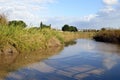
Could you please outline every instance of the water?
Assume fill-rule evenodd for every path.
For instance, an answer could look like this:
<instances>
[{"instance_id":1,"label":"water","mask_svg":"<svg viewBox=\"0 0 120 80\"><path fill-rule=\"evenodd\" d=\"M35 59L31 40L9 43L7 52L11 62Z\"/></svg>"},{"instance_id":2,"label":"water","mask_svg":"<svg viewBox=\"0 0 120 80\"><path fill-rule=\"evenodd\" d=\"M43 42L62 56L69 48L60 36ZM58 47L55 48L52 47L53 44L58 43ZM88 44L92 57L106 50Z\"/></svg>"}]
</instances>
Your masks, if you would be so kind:
<instances>
[{"instance_id":1,"label":"water","mask_svg":"<svg viewBox=\"0 0 120 80\"><path fill-rule=\"evenodd\" d=\"M57 54L42 61L39 61L35 63L27 65L27 66L18 69L18 70L8 73L8 74L5 78L5 80L120 80L120 46L118 45L106 43L98 42L92 40L82 39L78 39L80 40L76 40L76 44L68 46L68 45L60 52Z\"/></svg>"}]
</instances>

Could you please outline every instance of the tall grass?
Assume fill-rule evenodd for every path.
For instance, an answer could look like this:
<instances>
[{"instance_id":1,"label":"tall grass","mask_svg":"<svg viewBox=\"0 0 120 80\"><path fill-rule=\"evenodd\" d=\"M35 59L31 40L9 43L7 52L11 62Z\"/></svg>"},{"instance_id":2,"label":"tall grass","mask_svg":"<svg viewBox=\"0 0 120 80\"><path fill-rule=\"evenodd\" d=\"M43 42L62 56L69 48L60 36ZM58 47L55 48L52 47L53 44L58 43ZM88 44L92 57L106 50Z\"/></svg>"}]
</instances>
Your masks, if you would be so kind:
<instances>
[{"instance_id":1,"label":"tall grass","mask_svg":"<svg viewBox=\"0 0 120 80\"><path fill-rule=\"evenodd\" d=\"M28 28L24 28L17 26L16 27L12 26L0 26L0 48L2 48L7 45L10 45L14 47L20 52L29 51L33 51L39 49L47 48L53 45L58 45L58 46L65 43L66 42L79 38L84 37L87 35L89 36L91 35L87 33L77 32L63 32L57 31L50 29L44 29Z\"/></svg>"},{"instance_id":2,"label":"tall grass","mask_svg":"<svg viewBox=\"0 0 120 80\"><path fill-rule=\"evenodd\" d=\"M30 51L38 49L46 48L47 44L47 43L49 40L50 39L54 37L55 38L61 41L62 42L63 42L62 38L59 33L59 32L53 30L47 29L28 29L22 28L18 26L19 27L15 27L3 26L5 27L1 26L0 27L0 46L1 48L6 45L9 44L15 47L18 51L21 51L32 50Z\"/></svg>"},{"instance_id":3,"label":"tall grass","mask_svg":"<svg viewBox=\"0 0 120 80\"><path fill-rule=\"evenodd\" d=\"M92 38L93 37L95 33L93 32L64 32L62 33L64 40L64 42L68 42L79 38Z\"/></svg>"},{"instance_id":4,"label":"tall grass","mask_svg":"<svg viewBox=\"0 0 120 80\"><path fill-rule=\"evenodd\" d=\"M1 14L0 15L0 25L2 25L3 26L8 24L8 20L6 16L7 15Z\"/></svg>"},{"instance_id":5,"label":"tall grass","mask_svg":"<svg viewBox=\"0 0 120 80\"><path fill-rule=\"evenodd\" d=\"M86 36L86 32L85 34L80 32L63 32L50 29L46 29L32 28L25 28L18 26L8 26L8 21L7 17L3 14L1 15L0 13L0 54L2 50L2 49L6 47L4 46L9 46L14 47L17 51L21 52L28 51L33 51L39 49L43 49L53 46L58 46L65 43L66 42L82 37L85 37Z\"/></svg>"}]
</instances>

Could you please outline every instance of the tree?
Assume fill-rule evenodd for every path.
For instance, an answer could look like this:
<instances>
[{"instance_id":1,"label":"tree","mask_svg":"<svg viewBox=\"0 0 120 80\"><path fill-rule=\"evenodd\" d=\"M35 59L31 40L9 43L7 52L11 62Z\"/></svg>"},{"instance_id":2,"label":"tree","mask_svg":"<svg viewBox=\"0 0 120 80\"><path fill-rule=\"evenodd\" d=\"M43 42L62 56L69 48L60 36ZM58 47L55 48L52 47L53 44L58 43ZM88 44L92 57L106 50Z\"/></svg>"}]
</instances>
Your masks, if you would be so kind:
<instances>
[{"instance_id":1,"label":"tree","mask_svg":"<svg viewBox=\"0 0 120 80\"><path fill-rule=\"evenodd\" d=\"M40 27L44 26L43 25L42 21L40 24Z\"/></svg>"},{"instance_id":2,"label":"tree","mask_svg":"<svg viewBox=\"0 0 120 80\"><path fill-rule=\"evenodd\" d=\"M66 24L66 26L65 24L62 28L62 31L68 31L75 32L79 30L75 27L73 26L70 26Z\"/></svg>"},{"instance_id":3,"label":"tree","mask_svg":"<svg viewBox=\"0 0 120 80\"><path fill-rule=\"evenodd\" d=\"M12 20L14 21L9 21L9 26L13 26L16 27L17 26L26 28L25 27L27 26L25 22L20 20L21 21Z\"/></svg>"},{"instance_id":4,"label":"tree","mask_svg":"<svg viewBox=\"0 0 120 80\"><path fill-rule=\"evenodd\" d=\"M65 24L67 25L65 25L62 27L62 31L69 31L69 25Z\"/></svg>"},{"instance_id":5,"label":"tree","mask_svg":"<svg viewBox=\"0 0 120 80\"><path fill-rule=\"evenodd\" d=\"M107 29L105 28L101 28L102 31L105 31Z\"/></svg>"},{"instance_id":6,"label":"tree","mask_svg":"<svg viewBox=\"0 0 120 80\"><path fill-rule=\"evenodd\" d=\"M77 31L79 30L75 27L74 26L75 31Z\"/></svg>"},{"instance_id":7,"label":"tree","mask_svg":"<svg viewBox=\"0 0 120 80\"><path fill-rule=\"evenodd\" d=\"M51 29L51 24L49 25L43 24L41 21L40 26L41 29L46 28Z\"/></svg>"},{"instance_id":8,"label":"tree","mask_svg":"<svg viewBox=\"0 0 120 80\"><path fill-rule=\"evenodd\" d=\"M72 26L70 26L69 29L69 31L74 32L78 31L76 27Z\"/></svg>"}]
</instances>

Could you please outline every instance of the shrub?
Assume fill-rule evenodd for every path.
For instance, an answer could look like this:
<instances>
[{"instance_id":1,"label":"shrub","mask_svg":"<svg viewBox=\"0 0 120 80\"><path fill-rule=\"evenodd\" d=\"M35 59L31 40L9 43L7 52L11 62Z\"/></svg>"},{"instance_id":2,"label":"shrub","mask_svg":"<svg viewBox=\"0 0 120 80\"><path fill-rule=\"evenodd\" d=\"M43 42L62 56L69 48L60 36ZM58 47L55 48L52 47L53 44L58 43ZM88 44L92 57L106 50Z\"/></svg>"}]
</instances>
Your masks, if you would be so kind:
<instances>
[{"instance_id":1,"label":"shrub","mask_svg":"<svg viewBox=\"0 0 120 80\"><path fill-rule=\"evenodd\" d=\"M21 21L12 20L14 21L9 21L9 26L17 27L15 26L17 26L25 28L27 26L25 22L20 20Z\"/></svg>"},{"instance_id":2,"label":"shrub","mask_svg":"<svg viewBox=\"0 0 120 80\"><path fill-rule=\"evenodd\" d=\"M97 41L107 42L116 43L120 43L120 30L102 30L96 34L93 38L94 39Z\"/></svg>"},{"instance_id":3,"label":"shrub","mask_svg":"<svg viewBox=\"0 0 120 80\"><path fill-rule=\"evenodd\" d=\"M62 28L62 31L66 31L77 32L78 30L76 27L72 26L70 26L66 24L66 26L65 24Z\"/></svg>"}]
</instances>

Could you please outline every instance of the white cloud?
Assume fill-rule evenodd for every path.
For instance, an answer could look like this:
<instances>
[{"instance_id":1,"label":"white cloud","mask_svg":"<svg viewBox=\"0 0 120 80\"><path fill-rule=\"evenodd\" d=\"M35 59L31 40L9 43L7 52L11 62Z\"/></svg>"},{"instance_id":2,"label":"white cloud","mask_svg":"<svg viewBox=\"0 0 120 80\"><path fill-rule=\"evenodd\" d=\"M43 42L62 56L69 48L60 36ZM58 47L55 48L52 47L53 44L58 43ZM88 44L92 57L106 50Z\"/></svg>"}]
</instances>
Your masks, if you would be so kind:
<instances>
[{"instance_id":1,"label":"white cloud","mask_svg":"<svg viewBox=\"0 0 120 80\"><path fill-rule=\"evenodd\" d=\"M90 22L90 21L96 17L98 16L95 14L89 14L91 15L80 17L71 17L63 16L59 17L61 16L57 17L45 17L46 21L43 22L47 24L52 24L52 27L55 28L61 29L62 26L66 24L73 25L71 26L76 26L82 28L84 27L80 25L83 24L83 26L85 22L85 24Z\"/></svg>"},{"instance_id":2,"label":"white cloud","mask_svg":"<svg viewBox=\"0 0 120 80\"><path fill-rule=\"evenodd\" d=\"M106 55L109 57L107 57L103 60L103 64L108 70L113 68L117 63L116 58L113 57L113 55L111 56Z\"/></svg>"},{"instance_id":3,"label":"white cloud","mask_svg":"<svg viewBox=\"0 0 120 80\"><path fill-rule=\"evenodd\" d=\"M106 6L102 9L100 9L100 12L109 13L114 12L116 10L112 7L110 6Z\"/></svg>"},{"instance_id":4,"label":"white cloud","mask_svg":"<svg viewBox=\"0 0 120 80\"><path fill-rule=\"evenodd\" d=\"M81 28L85 29L86 28L91 29L89 28L94 28L98 29L104 27L109 27L120 28L120 13L119 15L120 11L120 5L118 5L117 2L118 4L118 1L114 1L108 0L108 3L106 0L106 4L108 5L106 5L95 14L91 14L87 16L79 17L59 17L49 18L47 22L50 24L50 23L53 24L55 25L53 26L60 28L65 24L69 24L75 26L76 26L81 29ZM112 6L113 4L117 4L117 5L114 5L114 7Z\"/></svg>"},{"instance_id":5,"label":"white cloud","mask_svg":"<svg viewBox=\"0 0 120 80\"><path fill-rule=\"evenodd\" d=\"M18 0L20 1L16 0L0 0L0 13L2 13L7 14L9 19L12 20L16 19L19 20L19 19L22 20L23 20L29 24L30 24L30 23L34 25L35 24L39 24L40 21L44 19L41 17L40 16L44 15L47 11L47 5L53 3L57 1L55 0ZM34 21L35 23L32 22Z\"/></svg>"},{"instance_id":6,"label":"white cloud","mask_svg":"<svg viewBox=\"0 0 120 80\"><path fill-rule=\"evenodd\" d=\"M91 14L87 16L79 17L66 17L64 16L60 17L62 16L56 17L45 17L45 15L48 15L48 7L47 5L54 3L56 3L57 0L18 0L20 1L16 0L0 0L0 12L3 13L7 14L10 20L17 19L23 20L28 23L28 26L30 23L34 25L39 25L40 21L42 21L47 24L53 24L51 25L55 28L61 28L64 24L68 24L79 27L80 28L92 28L109 27L120 27L119 24L120 26L120 5L117 4L119 4L118 0L102 0L106 5L95 14ZM113 6L114 4L114 8ZM118 5L115 5L116 4Z\"/></svg>"},{"instance_id":7,"label":"white cloud","mask_svg":"<svg viewBox=\"0 0 120 80\"><path fill-rule=\"evenodd\" d=\"M113 5L118 3L118 0L103 0L103 2L107 5Z\"/></svg>"},{"instance_id":8,"label":"white cloud","mask_svg":"<svg viewBox=\"0 0 120 80\"><path fill-rule=\"evenodd\" d=\"M80 28L98 28L98 29L103 27L107 27L120 28L120 13L119 15L120 11L120 5L117 4L119 4L117 0L104 0L102 1L106 2L107 5L106 5L95 14L91 15L93 16L90 15L86 16L81 20L76 21L71 24L78 26ZM117 5L114 5L114 7L111 5L115 4Z\"/></svg>"},{"instance_id":9,"label":"white cloud","mask_svg":"<svg viewBox=\"0 0 120 80\"><path fill-rule=\"evenodd\" d=\"M89 21L95 18L96 17L98 16L95 14L91 14L87 16L84 16L80 19L83 21Z\"/></svg>"}]
</instances>

